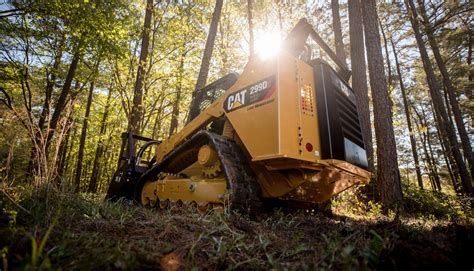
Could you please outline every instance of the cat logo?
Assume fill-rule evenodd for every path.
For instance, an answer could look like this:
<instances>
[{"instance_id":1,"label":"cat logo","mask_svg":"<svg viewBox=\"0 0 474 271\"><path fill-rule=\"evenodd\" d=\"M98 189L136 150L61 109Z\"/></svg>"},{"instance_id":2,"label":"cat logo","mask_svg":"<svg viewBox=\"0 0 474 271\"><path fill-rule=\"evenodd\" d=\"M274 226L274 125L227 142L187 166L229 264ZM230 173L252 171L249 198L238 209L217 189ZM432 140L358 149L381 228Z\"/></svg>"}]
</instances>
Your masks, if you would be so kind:
<instances>
[{"instance_id":1,"label":"cat logo","mask_svg":"<svg viewBox=\"0 0 474 271\"><path fill-rule=\"evenodd\" d=\"M245 87L230 94L225 100L223 105L225 112L230 112L250 105L269 98L272 95L276 88L275 83L275 74L269 77Z\"/></svg>"},{"instance_id":2,"label":"cat logo","mask_svg":"<svg viewBox=\"0 0 474 271\"><path fill-rule=\"evenodd\" d=\"M243 90L230 95L227 99L226 109L229 111L236 109L244 105L245 105L245 98L247 91L246 89Z\"/></svg>"}]
</instances>

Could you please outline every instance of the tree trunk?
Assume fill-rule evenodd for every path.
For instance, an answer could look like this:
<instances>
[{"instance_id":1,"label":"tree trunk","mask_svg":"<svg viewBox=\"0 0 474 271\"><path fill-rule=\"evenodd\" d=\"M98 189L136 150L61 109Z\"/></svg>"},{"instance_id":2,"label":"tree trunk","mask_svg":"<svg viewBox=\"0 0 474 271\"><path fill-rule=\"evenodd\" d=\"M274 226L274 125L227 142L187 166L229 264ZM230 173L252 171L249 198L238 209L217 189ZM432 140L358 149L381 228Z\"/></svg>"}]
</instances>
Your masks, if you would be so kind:
<instances>
[{"instance_id":1,"label":"tree trunk","mask_svg":"<svg viewBox=\"0 0 474 271\"><path fill-rule=\"evenodd\" d=\"M343 38L342 34L340 18L339 9L339 1L337 0L331 0L332 19L335 43L336 54L339 59L346 64L346 54L344 48Z\"/></svg>"},{"instance_id":2,"label":"tree trunk","mask_svg":"<svg viewBox=\"0 0 474 271\"><path fill-rule=\"evenodd\" d=\"M418 117L419 123L418 125L417 123L421 143L423 148L425 159L425 167L429 177L430 183L431 181L432 188L435 192L437 190L437 186L435 184L434 180L438 175L432 154L432 150L428 151L428 145L431 144L428 136L429 134L429 130L425 114L421 115L415 108L413 108L416 116ZM422 129L423 125L427 129L426 133L422 133Z\"/></svg>"},{"instance_id":3,"label":"tree trunk","mask_svg":"<svg viewBox=\"0 0 474 271\"><path fill-rule=\"evenodd\" d=\"M64 142L61 142L60 153L60 154L57 160L57 167L58 173L56 177L56 183L59 187L63 178L64 167L66 162L67 153L69 141L70 140L71 128L73 120L73 114L71 113L68 119L67 124L67 129Z\"/></svg>"},{"instance_id":4,"label":"tree trunk","mask_svg":"<svg viewBox=\"0 0 474 271\"><path fill-rule=\"evenodd\" d=\"M383 39L384 43L384 47L385 51L387 64L388 80L389 91L390 91L390 87L392 84L392 75L390 59L388 48L388 44L384 29L383 28L382 24L378 18L378 20L379 24Z\"/></svg>"},{"instance_id":5,"label":"tree trunk","mask_svg":"<svg viewBox=\"0 0 474 271\"><path fill-rule=\"evenodd\" d=\"M129 123L129 129L132 133L139 134L141 127L141 119L143 114L142 101L143 90L142 89L144 83L145 77L145 68L149 51L150 30L153 12L153 0L147 0L143 30L142 35L142 39L140 55L136 79L134 87L133 106L130 114Z\"/></svg>"},{"instance_id":6,"label":"tree trunk","mask_svg":"<svg viewBox=\"0 0 474 271\"><path fill-rule=\"evenodd\" d=\"M253 9L253 0L247 0L247 13L249 29L249 58L251 58L254 54L255 53L254 48L254 36L253 17L253 13L252 15Z\"/></svg>"},{"instance_id":7,"label":"tree trunk","mask_svg":"<svg viewBox=\"0 0 474 271\"><path fill-rule=\"evenodd\" d=\"M459 170L462 185L464 190L467 195L472 196L474 195L471 182L471 179L465 165L460 151L459 150L459 146L453 126L449 122L449 118L445 107L442 100L441 92L441 88L436 78L423 40L420 31L418 21L414 18L418 17L417 12L414 5L413 0L405 0L406 9L410 11L410 19L418 46L427 78L429 88L433 103L434 103L434 108L438 115L438 120L442 135L442 136L447 138L448 144L447 149L452 155Z\"/></svg>"},{"instance_id":8,"label":"tree trunk","mask_svg":"<svg viewBox=\"0 0 474 271\"><path fill-rule=\"evenodd\" d=\"M96 150L93 165L91 176L88 188L88 192L95 193L97 192L97 187L99 175L99 160L102 158L104 149L103 138L105 135L107 124L108 113L110 105L112 93L112 89L109 90L101 122L99 135L99 139Z\"/></svg>"},{"instance_id":9,"label":"tree trunk","mask_svg":"<svg viewBox=\"0 0 474 271\"><path fill-rule=\"evenodd\" d=\"M446 67L445 63L441 55L439 48L438 43L434 35L434 30L431 25L424 6L424 2L417 0L425 31L427 36L436 62L438 66L443 79L443 83L449 98L449 102L453 113L455 122L461 141L461 143L465 158L468 160L471 176L474 176L474 157L471 146L469 137L467 133L465 125L463 120L461 111L456 96L456 91Z\"/></svg>"},{"instance_id":10,"label":"tree trunk","mask_svg":"<svg viewBox=\"0 0 474 271\"><path fill-rule=\"evenodd\" d=\"M435 125L437 130L437 135L441 145L445 159L446 160L448 161L447 164L450 168L452 173L452 179L454 190L458 193L462 193L462 189L458 182L458 179L460 179L458 168L451 152L448 152L447 149L449 145L448 139L446 137L441 131L439 118L440 118L438 113L434 108L433 100L431 100L430 107L430 111L433 112L434 116Z\"/></svg>"},{"instance_id":11,"label":"tree trunk","mask_svg":"<svg viewBox=\"0 0 474 271\"><path fill-rule=\"evenodd\" d=\"M71 128L73 131L71 139L68 147L66 160L64 164L64 172L67 172L68 168L69 170L69 165L71 158L72 149L74 145L74 139L76 138L77 132L77 128L75 125L75 121L74 119Z\"/></svg>"},{"instance_id":12,"label":"tree trunk","mask_svg":"<svg viewBox=\"0 0 474 271\"><path fill-rule=\"evenodd\" d=\"M44 124L46 119L49 114L52 92L53 92L54 86L63 54L63 50L65 39L66 38L62 38L59 43L58 47L55 52L55 56L51 70L48 74L46 80L45 94L45 98L41 114L38 123L39 128L41 131L44 127Z\"/></svg>"},{"instance_id":13,"label":"tree trunk","mask_svg":"<svg viewBox=\"0 0 474 271\"><path fill-rule=\"evenodd\" d=\"M74 76L77 69L78 64L80 60L80 55L78 51L74 55L68 70L64 84L59 98L55 105L55 109L50 121L49 129L45 149L47 153L50 142L53 136L59 120L61 114L63 110L66 103L66 100L69 94Z\"/></svg>"},{"instance_id":14,"label":"tree trunk","mask_svg":"<svg viewBox=\"0 0 474 271\"><path fill-rule=\"evenodd\" d=\"M162 99L159 106L157 111L155 120L152 132L152 138L154 139L158 138L160 130L161 130L161 122L163 118L162 116L163 112L164 104L165 100L163 99Z\"/></svg>"},{"instance_id":15,"label":"tree trunk","mask_svg":"<svg viewBox=\"0 0 474 271\"><path fill-rule=\"evenodd\" d=\"M455 192L459 194L459 185L457 181L459 179L457 172L456 175L452 169L452 159L450 155L448 159L448 154L446 150L445 145L441 139L441 135L438 129L436 135L440 143L442 154L450 177L451 183Z\"/></svg>"},{"instance_id":16,"label":"tree trunk","mask_svg":"<svg viewBox=\"0 0 474 271\"><path fill-rule=\"evenodd\" d=\"M364 1L363 12L365 42L367 50L370 81L374 107L374 113L375 131L377 147L377 186L384 208L395 208L402 203L402 196L399 170L398 165L395 139L393 129L391 106L391 102L387 87L384 66L377 20L378 19L375 0Z\"/></svg>"},{"instance_id":17,"label":"tree trunk","mask_svg":"<svg viewBox=\"0 0 474 271\"><path fill-rule=\"evenodd\" d=\"M392 39L390 39L395 61L396 69L399 80L400 89L402 94L404 110L408 128L411 148L413 157L414 158L415 168L416 175L419 187L423 190L423 183L420 168L418 154L416 148L416 142L412 126L411 121L408 103L408 100L403 80L397 53L394 43Z\"/></svg>"},{"instance_id":18,"label":"tree trunk","mask_svg":"<svg viewBox=\"0 0 474 271\"><path fill-rule=\"evenodd\" d=\"M436 189L432 181L432 166L431 161L429 157L428 151L426 143L426 138L422 132L421 131L421 127L418 127L420 140L422 144L424 156L425 158L425 169L427 173L428 171L428 176L432 187L432 191Z\"/></svg>"},{"instance_id":19,"label":"tree trunk","mask_svg":"<svg viewBox=\"0 0 474 271\"><path fill-rule=\"evenodd\" d=\"M62 52L64 42L62 41L59 46L56 52L51 71L47 76L45 91L45 98L39 120L38 121L38 130L35 134L36 142L41 142L45 139L42 137L41 132L44 126L46 119L50 113L50 106L52 93L58 70L61 62ZM27 173L29 177L33 176L33 171L36 167L35 162L37 155L34 144L30 152L29 165L28 163ZM49 135L50 131L46 131L47 141L49 141ZM75 72L76 67L77 63L73 64L74 60L73 58L72 64ZM45 142L46 146L49 146L49 142ZM56 126L57 120L55 120L54 128ZM64 107L65 101L64 99L62 107ZM63 94L62 91L60 98L60 100ZM57 104L56 107L57 108L59 104ZM62 108L59 109L62 111Z\"/></svg>"},{"instance_id":20,"label":"tree trunk","mask_svg":"<svg viewBox=\"0 0 474 271\"><path fill-rule=\"evenodd\" d=\"M185 52L181 54L180 59L180 64L178 72L178 83L176 91L176 97L174 102L173 105L172 113L170 125L169 136L173 135L177 130L178 126L179 111L179 107L181 99L182 85L184 70L184 60L186 56L186 52Z\"/></svg>"},{"instance_id":21,"label":"tree trunk","mask_svg":"<svg viewBox=\"0 0 474 271\"><path fill-rule=\"evenodd\" d=\"M216 0L216 4L214 10L208 35L202 59L199 73L195 88L192 95L192 100L190 106L189 114L187 120L188 124L194 117L198 115L199 111L199 106L203 98L202 94L199 93L199 90L203 88L206 84L207 79L208 75L210 62L212 55L215 40L216 36L218 23L219 21L223 3L223 0Z\"/></svg>"},{"instance_id":22,"label":"tree trunk","mask_svg":"<svg viewBox=\"0 0 474 271\"><path fill-rule=\"evenodd\" d=\"M85 144L87 133L88 120L90 113L90 109L92 101L94 87L94 83L92 81L90 84L90 88L87 101L85 116L84 116L82 128L79 148L78 153L78 158L76 167L75 182L75 191L76 193L80 192L80 189L81 177L83 160Z\"/></svg>"},{"instance_id":23,"label":"tree trunk","mask_svg":"<svg viewBox=\"0 0 474 271\"><path fill-rule=\"evenodd\" d=\"M359 118L369 165L369 170L373 172L374 168L373 144L370 117L369 101L367 84L365 54L363 35L363 28L360 3L358 0L348 0L349 20L351 62L352 78L352 87L354 91L357 105Z\"/></svg>"},{"instance_id":24,"label":"tree trunk","mask_svg":"<svg viewBox=\"0 0 474 271\"><path fill-rule=\"evenodd\" d=\"M438 173L436 160L434 156L434 153L432 147L432 142L431 135L429 129L427 129L426 136L426 140L429 152L429 156L431 160L431 164L433 175L433 179L438 190L440 191L441 189L439 174ZM425 111L424 111L423 107L421 107L421 111L425 127L428 127L427 118Z\"/></svg>"},{"instance_id":25,"label":"tree trunk","mask_svg":"<svg viewBox=\"0 0 474 271\"><path fill-rule=\"evenodd\" d=\"M469 25L468 28L469 32L468 39L468 52L466 62L468 65L468 67L471 67L472 61L473 49L472 51L473 43L474 43L472 39L474 34L471 27ZM469 82L467 91L466 92L467 97L471 100L474 98L473 94L474 94L471 88L472 86L471 82L474 81L474 72L471 68L468 72L468 82ZM474 124L474 116L471 116L471 120Z\"/></svg>"}]
</instances>

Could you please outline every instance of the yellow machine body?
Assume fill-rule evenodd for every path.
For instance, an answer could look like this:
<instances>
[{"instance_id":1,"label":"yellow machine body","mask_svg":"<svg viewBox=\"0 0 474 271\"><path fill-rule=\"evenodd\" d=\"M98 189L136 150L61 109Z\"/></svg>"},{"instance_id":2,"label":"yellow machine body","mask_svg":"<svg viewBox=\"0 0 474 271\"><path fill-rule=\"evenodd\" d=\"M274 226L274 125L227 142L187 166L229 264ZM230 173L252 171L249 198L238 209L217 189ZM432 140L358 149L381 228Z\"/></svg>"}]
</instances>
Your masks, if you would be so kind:
<instances>
[{"instance_id":1,"label":"yellow machine body","mask_svg":"<svg viewBox=\"0 0 474 271\"><path fill-rule=\"evenodd\" d=\"M238 210L258 209L263 198L310 203L320 203L356 184L368 182L371 176L367 169L368 164L358 117L354 94L346 82L351 73L309 24L303 18L289 34L280 53L276 56L265 60L258 57L252 57L239 77L235 76L219 95L215 95L219 80L200 90L199 95L206 95L207 106L190 107L189 121L183 129L163 142L155 141L128 133L129 158L125 159L122 155L126 141L124 135L118 169L108 190L107 198L125 198L138 200L143 204L165 206L169 203L191 203L202 209L228 206ZM323 60L301 57L308 36L312 38L331 58L341 69L337 72ZM157 144L154 163L140 164L143 151L153 144ZM148 141L134 157L132 138Z\"/></svg>"},{"instance_id":2,"label":"yellow machine body","mask_svg":"<svg viewBox=\"0 0 474 271\"><path fill-rule=\"evenodd\" d=\"M321 152L314 76L313 67L283 51L277 58L266 60L255 58L249 62L235 84L223 95L180 131L157 147L157 161L161 160L179 145L217 118L224 116L229 122L233 131L230 136L238 142L247 152L251 167L262 189L261 197L319 203L326 200L353 185L370 181L370 173L362 168L345 161L332 159L321 159ZM245 95L251 96L260 91L265 91L265 96L255 103ZM177 198L170 195L177 189L170 183L169 196L161 195L161 198ZM162 182L156 182L159 191L166 191ZM197 186L206 184L206 179L202 178ZM188 185L183 185L183 194L187 193ZM207 180L215 185L214 179L207 179ZM189 201L191 196L186 196L185 201ZM196 201L201 202L196 195Z\"/></svg>"}]
</instances>

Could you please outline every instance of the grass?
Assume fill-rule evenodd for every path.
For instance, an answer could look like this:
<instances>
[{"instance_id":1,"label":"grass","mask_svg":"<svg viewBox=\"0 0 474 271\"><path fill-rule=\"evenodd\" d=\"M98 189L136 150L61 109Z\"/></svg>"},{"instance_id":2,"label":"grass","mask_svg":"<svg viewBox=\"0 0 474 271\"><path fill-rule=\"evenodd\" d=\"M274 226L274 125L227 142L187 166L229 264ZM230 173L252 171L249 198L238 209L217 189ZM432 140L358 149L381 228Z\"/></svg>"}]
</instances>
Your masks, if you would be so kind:
<instances>
[{"instance_id":1,"label":"grass","mask_svg":"<svg viewBox=\"0 0 474 271\"><path fill-rule=\"evenodd\" d=\"M166 210L147 209L128 205L124 202L104 202L101 196L86 194L79 195L49 190L34 191L30 188L16 187L6 190L28 213L20 209L4 197L0 197L1 216L0 223L0 251L3 261L3 270L46 270L51 269L76 270L191 269L257 269L386 270L423 269L473 269L471 258L474 253L474 231L472 210L454 197L418 191L410 187L405 187L405 212L397 222L393 222L393 215L383 215L378 204L370 202L363 204L355 200L356 189L344 193L333 201L333 217L304 210L294 211L275 210L251 220L236 214L230 217L214 214L201 215L185 208Z\"/></svg>"}]
</instances>

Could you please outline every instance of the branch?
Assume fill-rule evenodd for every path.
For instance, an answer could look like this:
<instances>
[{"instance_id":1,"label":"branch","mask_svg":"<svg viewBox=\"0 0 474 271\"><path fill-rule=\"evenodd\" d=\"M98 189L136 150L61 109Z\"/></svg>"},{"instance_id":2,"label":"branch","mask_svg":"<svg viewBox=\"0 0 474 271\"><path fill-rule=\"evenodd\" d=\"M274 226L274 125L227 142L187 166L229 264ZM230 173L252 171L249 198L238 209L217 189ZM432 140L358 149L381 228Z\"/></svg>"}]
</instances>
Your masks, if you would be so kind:
<instances>
[{"instance_id":1,"label":"branch","mask_svg":"<svg viewBox=\"0 0 474 271\"><path fill-rule=\"evenodd\" d=\"M2 92L6 99L0 99L0 101L2 101L9 109L13 109L12 102L11 104L11 99L10 95L6 92L4 88L0 86L0 91Z\"/></svg>"},{"instance_id":2,"label":"branch","mask_svg":"<svg viewBox=\"0 0 474 271\"><path fill-rule=\"evenodd\" d=\"M4 194L9 201L10 201L21 210L28 214L29 215L31 215L31 213L23 207L16 202L4 189L1 189L0 191Z\"/></svg>"}]
</instances>

